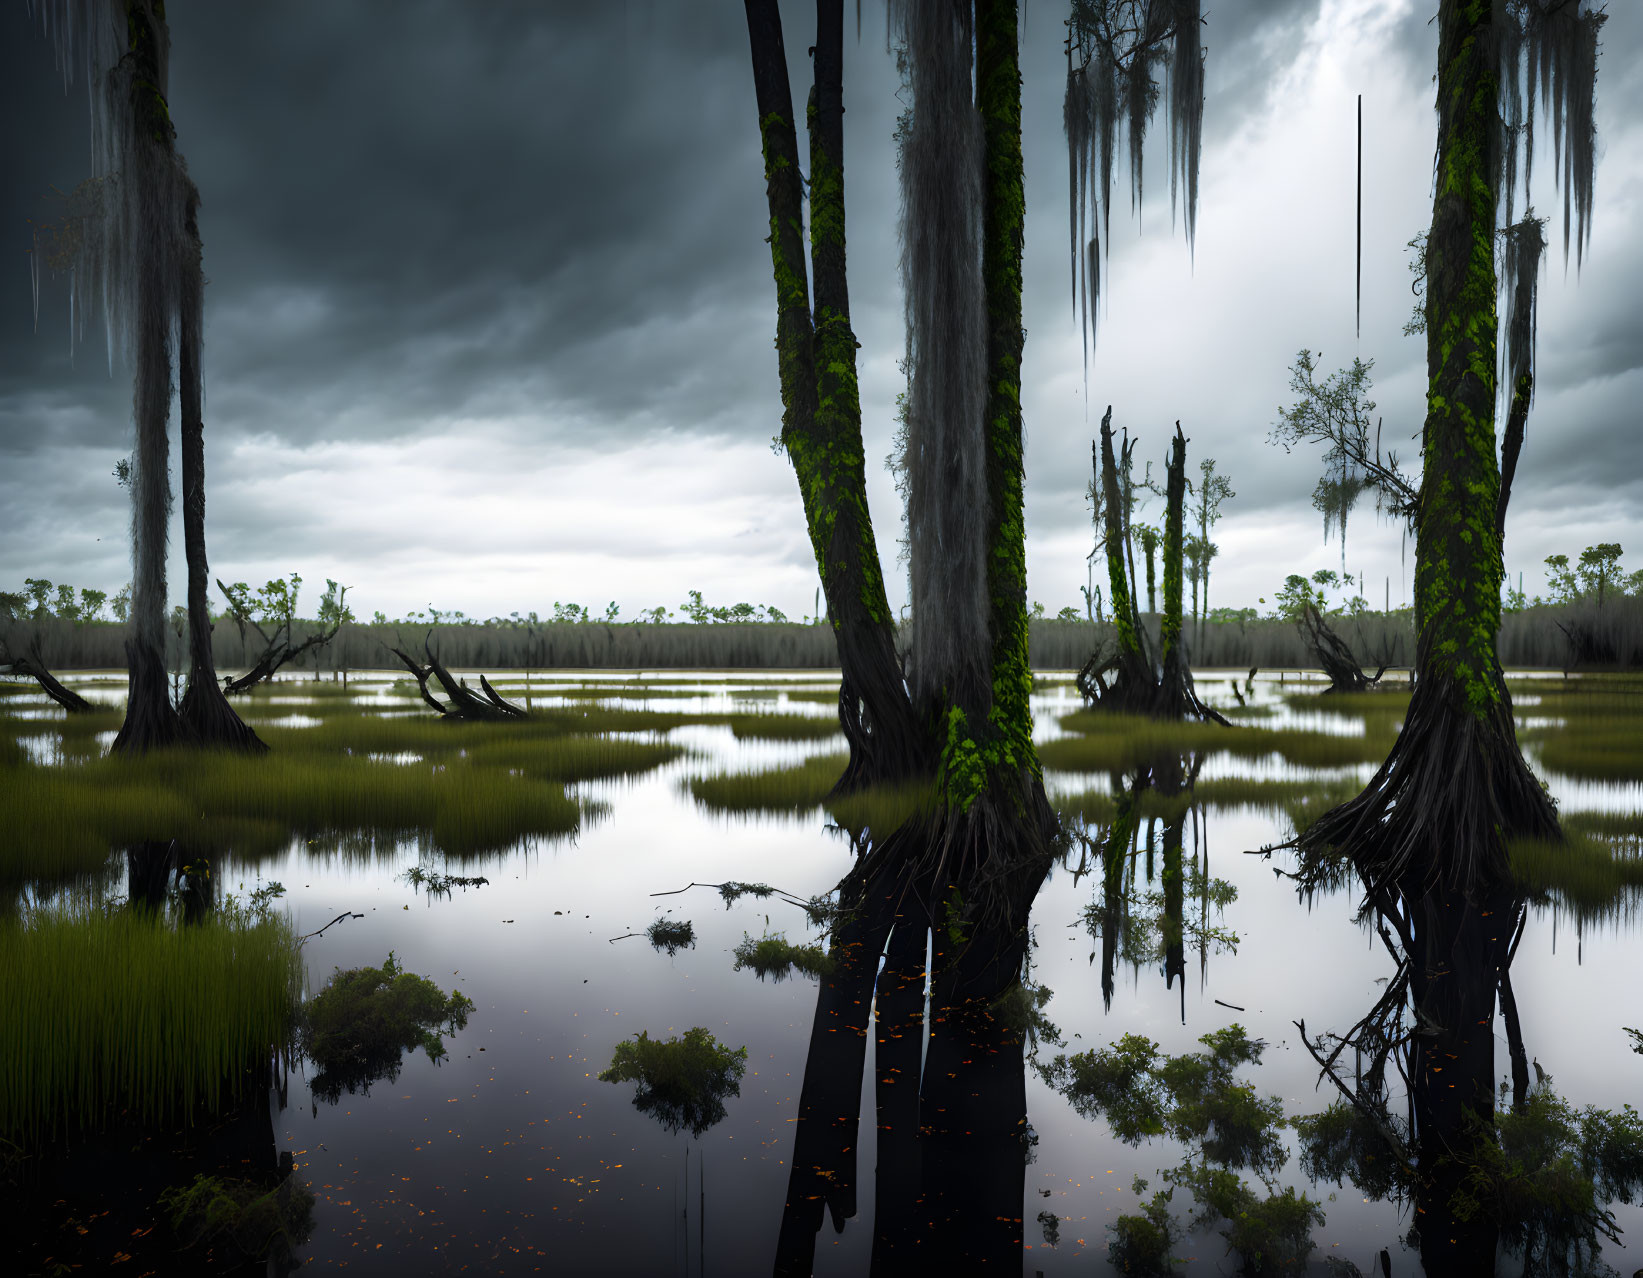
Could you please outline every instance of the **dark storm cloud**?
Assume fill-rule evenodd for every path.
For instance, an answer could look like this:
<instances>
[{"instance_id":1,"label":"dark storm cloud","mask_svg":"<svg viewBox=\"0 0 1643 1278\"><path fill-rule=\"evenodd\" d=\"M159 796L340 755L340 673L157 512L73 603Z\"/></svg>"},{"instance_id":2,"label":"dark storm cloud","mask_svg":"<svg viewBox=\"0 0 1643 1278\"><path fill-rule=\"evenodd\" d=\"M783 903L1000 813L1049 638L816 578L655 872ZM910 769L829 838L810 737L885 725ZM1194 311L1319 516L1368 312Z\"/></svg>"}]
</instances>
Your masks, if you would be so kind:
<instances>
[{"instance_id":1,"label":"dark storm cloud","mask_svg":"<svg viewBox=\"0 0 1643 1278\"><path fill-rule=\"evenodd\" d=\"M563 474L603 483L623 554L646 558L630 514L647 495L623 481L655 454L701 469L670 477L708 507L735 457L757 539L703 514L726 555L752 541L809 571L801 515L784 464L760 451L779 426L767 220L743 12L735 2L595 4L172 0L171 105L180 147L201 190L207 288L206 369L214 554L230 566L348 546L361 580L378 565L415 577L419 538L473 510L490 518L463 550L476 555L534 517L531 499L564 501ZM1028 0L1023 58L1028 218L1025 277L1028 528L1033 538L1082 535L1089 436L1110 399L1120 421L1158 436L1181 415L1198 455L1218 456L1240 492L1229 513L1306 509L1317 459L1286 458L1263 442L1299 345L1326 346L1332 366L1350 347L1350 293L1320 321L1318 274L1350 253L1350 185L1320 191L1293 180L1339 157L1261 152L1261 137L1294 122L1296 59L1347 20L1319 0L1206 3L1205 171L1222 185L1206 192L1195 267L1169 225L1165 149L1150 147L1144 234L1115 184L1110 311L1086 416L1068 287L1062 2ZM129 433L130 373L108 374L100 325L69 366L62 282L43 281L40 333L31 332L25 227L49 185L68 190L88 171L85 83L64 95L48 43L19 4L0 14L0 105L30 126L0 142L7 249L0 301L0 534L13 564L35 553L26 542L74 511L121 536L123 495L107 476ZM1554 332L1555 300L1542 308L1542 442L1565 420L1603 486L1638 473L1622 454L1624 395L1559 397L1612 381L1643 359L1643 312L1623 281L1643 278L1643 250L1603 202L1636 178L1638 139L1616 125L1643 118L1643 73L1617 52L1639 48L1641 16L1628 4L1611 19L1597 102L1611 163L1599 162L1593 263L1574 301L1588 330ZM1429 216L1432 29L1425 0L1364 18L1379 34L1368 94L1366 344L1389 419L1418 426L1425 378L1420 344L1395 336L1409 308L1401 245ZM888 452L903 337L896 240L896 77L877 3L845 40L846 143L852 288L869 459ZM813 9L784 6L789 63L802 112ZM869 478L884 560L893 562L897 520L891 483L875 463ZM507 553L586 550L587 528L563 524ZM1383 156L1391 104L1417 102L1420 127ZM560 455L529 488L505 482ZM1536 500L1527 474L1517 500Z\"/></svg>"}]
</instances>

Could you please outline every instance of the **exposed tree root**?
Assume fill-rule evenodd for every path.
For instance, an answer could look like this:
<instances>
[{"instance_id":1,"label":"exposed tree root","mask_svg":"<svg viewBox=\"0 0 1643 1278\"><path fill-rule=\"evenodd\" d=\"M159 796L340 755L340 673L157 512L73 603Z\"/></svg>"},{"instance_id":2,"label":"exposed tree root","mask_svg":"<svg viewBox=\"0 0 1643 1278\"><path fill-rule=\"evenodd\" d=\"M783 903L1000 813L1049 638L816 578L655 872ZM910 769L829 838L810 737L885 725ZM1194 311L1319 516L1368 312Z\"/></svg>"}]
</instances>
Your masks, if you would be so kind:
<instances>
[{"instance_id":1,"label":"exposed tree root","mask_svg":"<svg viewBox=\"0 0 1643 1278\"><path fill-rule=\"evenodd\" d=\"M1183 664L1173 672L1154 676L1146 663L1122 662L1119 656L1096 651L1076 677L1075 683L1087 704L1120 713L1138 714L1161 719L1197 719L1229 727L1234 726L1220 713L1197 697L1191 673Z\"/></svg>"},{"instance_id":2,"label":"exposed tree root","mask_svg":"<svg viewBox=\"0 0 1643 1278\"><path fill-rule=\"evenodd\" d=\"M111 747L112 753L139 753L184 743L189 740L188 730L170 702L163 659L153 647L136 639L126 639L125 646L128 664L128 695L125 720Z\"/></svg>"},{"instance_id":3,"label":"exposed tree root","mask_svg":"<svg viewBox=\"0 0 1643 1278\"><path fill-rule=\"evenodd\" d=\"M1385 762L1360 795L1321 817L1289 844L1301 851L1304 877L1309 860L1332 860L1340 851L1350 853L1373 899L1391 891L1413 899L1439 888L1473 900L1488 886L1506 881L1510 873L1506 843L1513 838L1561 839L1554 805L1517 748L1509 697L1498 677L1499 700L1484 718L1477 718L1459 704L1463 691L1449 680L1433 677L1421 680L1412 695L1404 726Z\"/></svg>"},{"instance_id":4,"label":"exposed tree root","mask_svg":"<svg viewBox=\"0 0 1643 1278\"><path fill-rule=\"evenodd\" d=\"M397 646L390 649L416 678L422 699L443 718L491 721L528 718L526 711L502 698L482 674L479 680L482 694L476 693L448 672L424 643L429 662L425 668ZM429 690L428 682L431 677L437 681L450 700L442 704Z\"/></svg>"},{"instance_id":5,"label":"exposed tree root","mask_svg":"<svg viewBox=\"0 0 1643 1278\"><path fill-rule=\"evenodd\" d=\"M182 722L194 742L204 747L243 751L247 753L267 753L268 747L240 717L228 702L222 688L217 685L214 669L209 666L202 668L197 658L178 711Z\"/></svg>"},{"instance_id":6,"label":"exposed tree root","mask_svg":"<svg viewBox=\"0 0 1643 1278\"><path fill-rule=\"evenodd\" d=\"M53 701L71 714L91 712L96 708L78 694L61 684L51 673L41 658L38 639L32 642L26 652L15 654L11 653L4 639L0 637L0 673L17 674L33 678Z\"/></svg>"}]
</instances>

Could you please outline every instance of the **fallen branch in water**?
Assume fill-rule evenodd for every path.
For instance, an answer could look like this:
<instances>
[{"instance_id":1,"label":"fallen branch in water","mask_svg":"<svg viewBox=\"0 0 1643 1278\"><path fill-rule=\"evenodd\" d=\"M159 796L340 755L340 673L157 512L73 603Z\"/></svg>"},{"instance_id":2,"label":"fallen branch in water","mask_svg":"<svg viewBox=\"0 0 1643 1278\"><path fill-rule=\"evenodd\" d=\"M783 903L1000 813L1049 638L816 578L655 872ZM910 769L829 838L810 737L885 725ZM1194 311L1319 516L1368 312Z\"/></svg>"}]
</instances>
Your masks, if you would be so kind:
<instances>
[{"instance_id":1,"label":"fallen branch in water","mask_svg":"<svg viewBox=\"0 0 1643 1278\"><path fill-rule=\"evenodd\" d=\"M320 929L298 938L299 944L322 934L337 922L350 918L363 918L364 914L344 911Z\"/></svg>"}]
</instances>

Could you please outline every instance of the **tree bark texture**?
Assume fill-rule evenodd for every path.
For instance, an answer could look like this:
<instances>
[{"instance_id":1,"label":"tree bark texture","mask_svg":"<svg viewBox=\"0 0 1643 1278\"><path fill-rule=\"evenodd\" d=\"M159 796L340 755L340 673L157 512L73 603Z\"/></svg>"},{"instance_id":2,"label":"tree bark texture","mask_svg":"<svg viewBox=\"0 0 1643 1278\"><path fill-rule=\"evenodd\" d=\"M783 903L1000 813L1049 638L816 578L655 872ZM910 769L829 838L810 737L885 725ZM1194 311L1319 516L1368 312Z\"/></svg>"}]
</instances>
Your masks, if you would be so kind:
<instances>
[{"instance_id":1,"label":"tree bark texture","mask_svg":"<svg viewBox=\"0 0 1643 1278\"><path fill-rule=\"evenodd\" d=\"M134 411L136 430L132 477L133 594L131 634L127 641L129 672L126 718L111 748L116 752L141 752L179 742L187 733L169 698L164 670L167 524L171 500L168 471L168 424L171 377L170 307L165 303L173 283L164 277L172 246L164 242L166 229L151 218L127 219L125 225L143 227L146 237L125 249L138 260L133 322L135 333ZM139 159L121 179L140 188L123 198L164 205L157 192L142 189L144 184L161 182L175 163L162 64L168 38L162 17L144 3L127 3L132 126L138 134L130 153Z\"/></svg>"}]
</instances>

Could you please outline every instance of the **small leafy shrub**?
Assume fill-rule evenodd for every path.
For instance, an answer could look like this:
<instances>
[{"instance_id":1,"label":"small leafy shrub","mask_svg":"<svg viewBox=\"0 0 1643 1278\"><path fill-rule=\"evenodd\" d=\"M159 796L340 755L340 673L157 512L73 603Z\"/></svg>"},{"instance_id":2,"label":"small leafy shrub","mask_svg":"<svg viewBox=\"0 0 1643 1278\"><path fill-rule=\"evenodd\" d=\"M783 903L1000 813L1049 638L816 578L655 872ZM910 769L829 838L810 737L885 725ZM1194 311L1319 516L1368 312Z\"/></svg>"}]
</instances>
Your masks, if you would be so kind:
<instances>
[{"instance_id":1,"label":"small leafy shrub","mask_svg":"<svg viewBox=\"0 0 1643 1278\"><path fill-rule=\"evenodd\" d=\"M344 1090L352 1093L379 1079L393 1080L398 1074L403 1052L421 1047L435 1063L446 1054L443 1036L451 1036L464 1027L474 1004L458 991L447 996L428 979L404 972L391 951L381 968L365 967L336 972L328 986L307 1002L301 1036L302 1049L319 1069L310 1086L316 1096L334 1103Z\"/></svg>"},{"instance_id":2,"label":"small leafy shrub","mask_svg":"<svg viewBox=\"0 0 1643 1278\"><path fill-rule=\"evenodd\" d=\"M673 1134L685 1129L697 1137L726 1116L724 1098L739 1095L739 1082L745 1071L747 1052L745 1047L733 1050L719 1044L704 1027L694 1027L678 1038L653 1041L645 1031L616 1045L610 1067L598 1075L599 1080L612 1083L637 1082L634 1107L654 1117Z\"/></svg>"}]
</instances>

